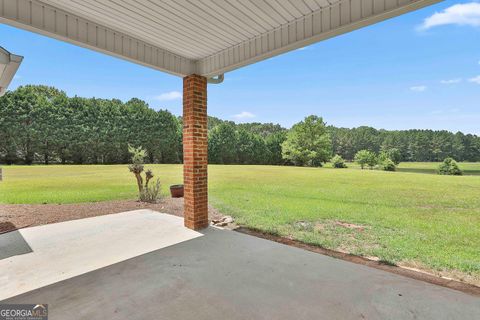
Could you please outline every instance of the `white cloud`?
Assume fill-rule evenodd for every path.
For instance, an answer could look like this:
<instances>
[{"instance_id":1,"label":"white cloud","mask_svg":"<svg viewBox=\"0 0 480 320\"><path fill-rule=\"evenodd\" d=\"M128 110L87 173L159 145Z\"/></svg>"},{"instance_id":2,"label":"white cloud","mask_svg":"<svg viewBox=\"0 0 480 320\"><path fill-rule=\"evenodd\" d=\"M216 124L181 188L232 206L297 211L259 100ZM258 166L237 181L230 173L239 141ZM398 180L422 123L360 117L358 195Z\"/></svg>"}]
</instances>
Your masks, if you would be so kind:
<instances>
[{"instance_id":1,"label":"white cloud","mask_svg":"<svg viewBox=\"0 0 480 320\"><path fill-rule=\"evenodd\" d=\"M431 16L425 19L422 24L419 28L421 30L427 30L434 27L445 25L452 25L467 26L480 27L480 3L472 2L470 3L458 4L451 6L447 8L441 12L437 12Z\"/></svg>"},{"instance_id":2,"label":"white cloud","mask_svg":"<svg viewBox=\"0 0 480 320\"><path fill-rule=\"evenodd\" d=\"M457 114L462 110L459 108L452 108L448 109L440 109L434 110L430 113L433 115L438 115L453 114Z\"/></svg>"},{"instance_id":3,"label":"white cloud","mask_svg":"<svg viewBox=\"0 0 480 320\"><path fill-rule=\"evenodd\" d=\"M477 76L473 78L469 79L469 82L475 83L480 85L480 75L478 76Z\"/></svg>"},{"instance_id":4,"label":"white cloud","mask_svg":"<svg viewBox=\"0 0 480 320\"><path fill-rule=\"evenodd\" d=\"M173 91L169 92L163 93L155 97L156 100L163 101L170 101L180 99L182 99L182 93L178 91Z\"/></svg>"},{"instance_id":5,"label":"white cloud","mask_svg":"<svg viewBox=\"0 0 480 320\"><path fill-rule=\"evenodd\" d=\"M14 75L13 78L13 80L17 80L21 79L21 76L17 75Z\"/></svg>"},{"instance_id":6,"label":"white cloud","mask_svg":"<svg viewBox=\"0 0 480 320\"><path fill-rule=\"evenodd\" d=\"M242 112L238 114L233 115L233 118L237 120L242 120L251 119L257 117L253 113L245 111Z\"/></svg>"},{"instance_id":7,"label":"white cloud","mask_svg":"<svg viewBox=\"0 0 480 320\"><path fill-rule=\"evenodd\" d=\"M427 90L427 86L421 85L419 86L414 86L410 87L410 90L416 92L423 92Z\"/></svg>"},{"instance_id":8,"label":"white cloud","mask_svg":"<svg viewBox=\"0 0 480 320\"><path fill-rule=\"evenodd\" d=\"M440 83L445 84L454 84L459 83L463 80L460 78L454 78L456 79L441 80Z\"/></svg>"}]
</instances>

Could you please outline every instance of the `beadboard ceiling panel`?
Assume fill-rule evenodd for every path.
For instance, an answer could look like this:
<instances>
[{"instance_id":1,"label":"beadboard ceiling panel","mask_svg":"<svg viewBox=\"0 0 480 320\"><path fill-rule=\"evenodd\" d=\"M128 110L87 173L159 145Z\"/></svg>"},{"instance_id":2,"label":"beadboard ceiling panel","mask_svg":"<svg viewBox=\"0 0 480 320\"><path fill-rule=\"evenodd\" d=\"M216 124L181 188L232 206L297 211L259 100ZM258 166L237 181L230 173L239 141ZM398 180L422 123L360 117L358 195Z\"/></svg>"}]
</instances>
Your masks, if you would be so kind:
<instances>
[{"instance_id":1,"label":"beadboard ceiling panel","mask_svg":"<svg viewBox=\"0 0 480 320\"><path fill-rule=\"evenodd\" d=\"M196 73L210 77L316 42L435 3L441 0L0 0L0 22L6 23L116 56L180 76Z\"/></svg>"}]
</instances>

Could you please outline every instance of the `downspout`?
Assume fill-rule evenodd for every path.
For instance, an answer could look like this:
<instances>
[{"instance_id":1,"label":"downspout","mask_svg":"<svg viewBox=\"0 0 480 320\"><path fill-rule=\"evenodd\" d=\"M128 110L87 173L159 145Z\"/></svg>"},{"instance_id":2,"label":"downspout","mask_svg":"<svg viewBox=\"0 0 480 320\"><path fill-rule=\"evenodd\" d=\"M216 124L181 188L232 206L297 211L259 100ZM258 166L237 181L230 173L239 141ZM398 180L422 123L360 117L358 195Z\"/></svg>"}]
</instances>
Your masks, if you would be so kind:
<instances>
[{"instance_id":1,"label":"downspout","mask_svg":"<svg viewBox=\"0 0 480 320\"><path fill-rule=\"evenodd\" d=\"M215 77L211 77L207 79L207 82L211 84L219 84L223 82L224 80L224 74L221 74Z\"/></svg>"}]
</instances>

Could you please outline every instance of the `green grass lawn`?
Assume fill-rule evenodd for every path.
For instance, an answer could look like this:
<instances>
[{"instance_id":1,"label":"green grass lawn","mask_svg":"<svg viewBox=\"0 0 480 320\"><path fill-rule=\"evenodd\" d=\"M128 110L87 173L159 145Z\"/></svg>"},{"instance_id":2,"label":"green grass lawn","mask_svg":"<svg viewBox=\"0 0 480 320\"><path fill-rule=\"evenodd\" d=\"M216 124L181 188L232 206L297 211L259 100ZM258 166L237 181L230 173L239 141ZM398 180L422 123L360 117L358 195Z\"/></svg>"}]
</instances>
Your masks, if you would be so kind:
<instances>
[{"instance_id":1,"label":"green grass lawn","mask_svg":"<svg viewBox=\"0 0 480 320\"><path fill-rule=\"evenodd\" d=\"M435 169L437 164L401 164L399 173L356 169L355 165L348 169L282 167L268 166L227 166L213 165L209 167L210 202L224 213L233 215L239 224L330 248L367 256L374 256L388 262L406 264L439 271L448 271L470 276L477 282L480 278L480 176L441 176L427 173ZM24 167L20 166L4 167L4 181L0 183L0 203L65 203L135 198L135 180L125 165L115 166L40 166ZM153 170L161 179L166 193L168 184L181 183L181 165L152 165ZM473 173L480 172L480 164L460 164ZM356 224L359 228L349 228L340 223Z\"/></svg>"},{"instance_id":2,"label":"green grass lawn","mask_svg":"<svg viewBox=\"0 0 480 320\"><path fill-rule=\"evenodd\" d=\"M87 165L69 166L53 165L47 166L40 165L36 166L3 166L4 181L0 183L0 203L24 204L45 203L71 203L136 198L136 183L133 174L129 172L127 165ZM182 165L152 165L145 167L153 169L155 175L162 180L164 193L167 194L167 185L182 183Z\"/></svg>"}]
</instances>

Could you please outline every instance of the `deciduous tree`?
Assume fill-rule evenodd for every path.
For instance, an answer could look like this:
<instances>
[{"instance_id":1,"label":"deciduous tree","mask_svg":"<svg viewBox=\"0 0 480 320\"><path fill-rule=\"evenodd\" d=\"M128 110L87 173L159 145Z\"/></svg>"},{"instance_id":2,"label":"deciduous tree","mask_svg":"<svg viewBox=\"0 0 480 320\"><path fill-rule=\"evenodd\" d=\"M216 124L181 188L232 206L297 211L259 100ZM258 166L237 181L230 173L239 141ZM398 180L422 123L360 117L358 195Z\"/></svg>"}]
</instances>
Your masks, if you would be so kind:
<instances>
[{"instance_id":1,"label":"deciduous tree","mask_svg":"<svg viewBox=\"0 0 480 320\"><path fill-rule=\"evenodd\" d=\"M294 125L287 134L287 138L282 145L282 153L284 158L296 165L303 166L320 166L330 159L332 152L331 137L322 118L317 116L312 115L305 118L305 120Z\"/></svg>"}]
</instances>

